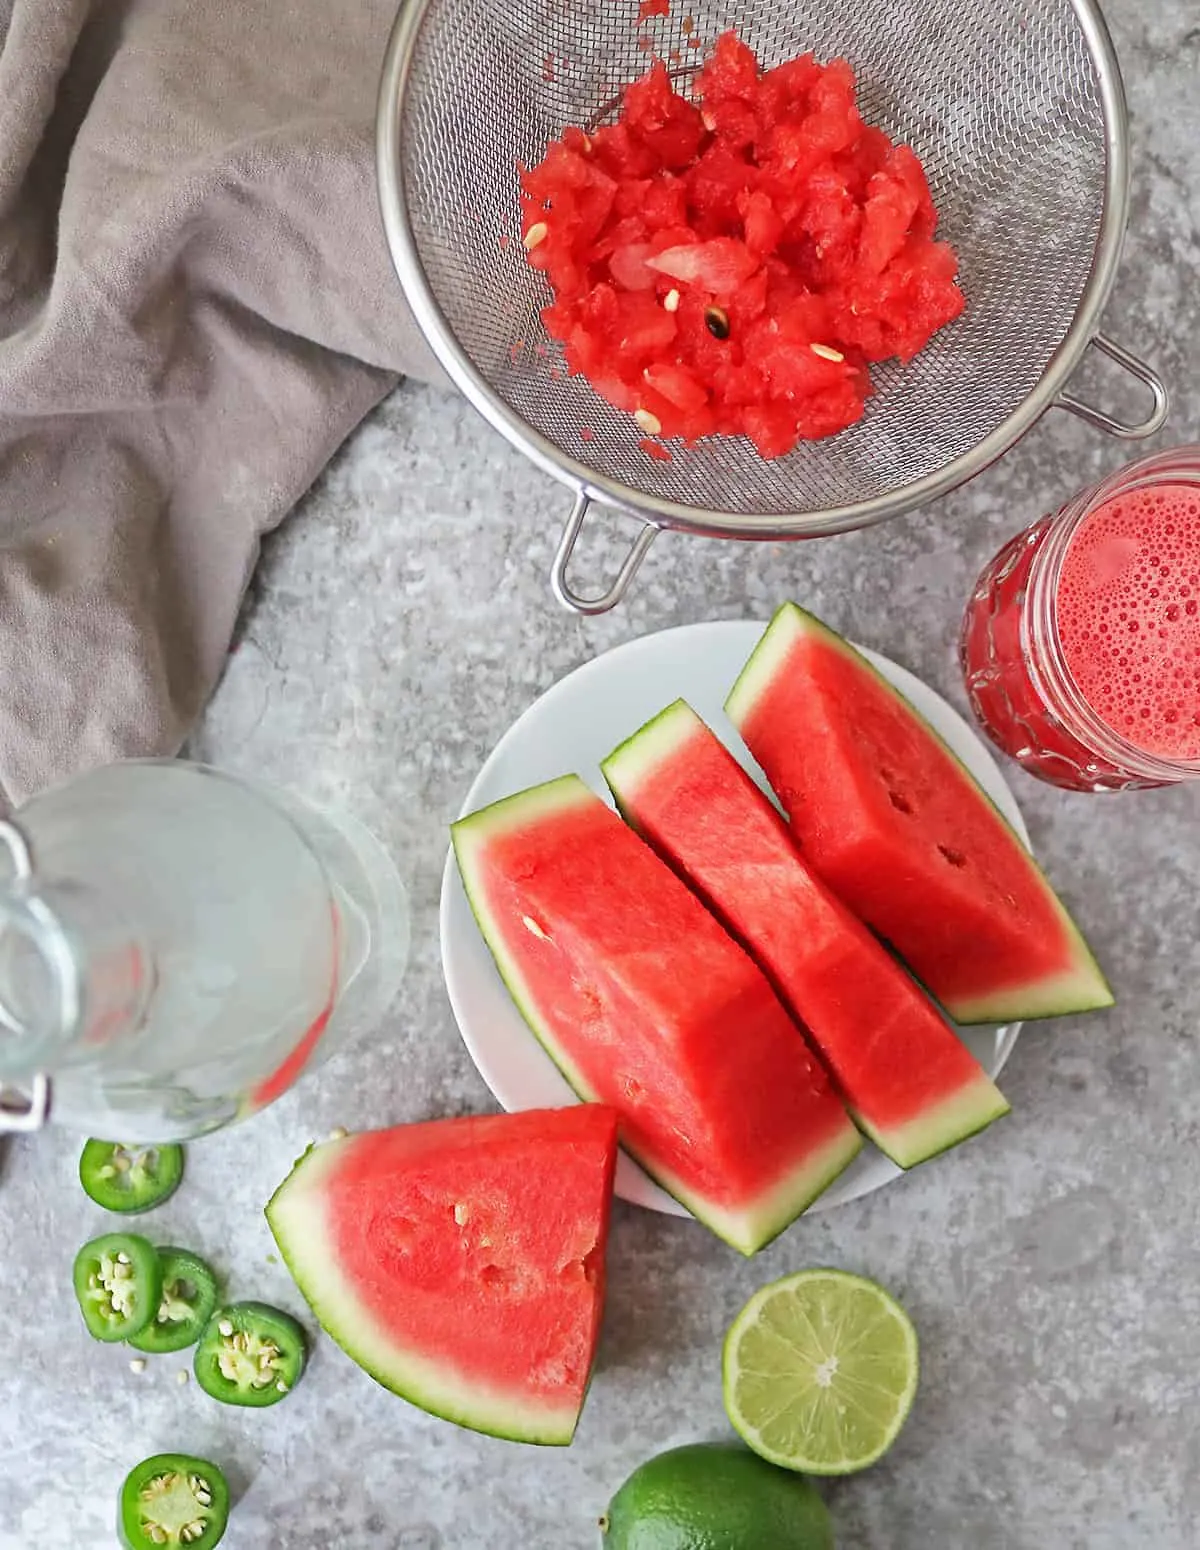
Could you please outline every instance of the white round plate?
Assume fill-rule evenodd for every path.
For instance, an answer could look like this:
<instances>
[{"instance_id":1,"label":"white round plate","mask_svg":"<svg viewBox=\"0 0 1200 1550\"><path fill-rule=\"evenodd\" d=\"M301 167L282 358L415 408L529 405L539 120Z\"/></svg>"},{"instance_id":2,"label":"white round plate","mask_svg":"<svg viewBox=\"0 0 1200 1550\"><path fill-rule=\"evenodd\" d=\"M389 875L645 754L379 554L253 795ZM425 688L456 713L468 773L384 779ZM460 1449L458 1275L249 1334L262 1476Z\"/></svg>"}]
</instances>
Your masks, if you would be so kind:
<instances>
[{"instance_id":1,"label":"white round plate","mask_svg":"<svg viewBox=\"0 0 1200 1550\"><path fill-rule=\"evenodd\" d=\"M766 626L754 621L720 621L675 628L630 641L581 666L551 687L509 729L481 769L462 806L463 815L566 772L575 772L612 805L599 765L611 750L676 698L685 698L764 788L766 782L723 710L724 700ZM562 1106L574 1100L573 1093L512 1002L472 915L451 849L444 872L440 913L442 962L450 1001L468 1051L494 1096L508 1111ZM941 696L905 669L872 651L859 648L926 718L973 775L1028 846L1029 840L1019 809L986 745ZM898 1178L902 1172L868 1141L857 1159L810 1209L823 1210L851 1201ZM616 1175L616 1194L639 1205L683 1217L687 1212L622 1152ZM1018 1024L962 1028L959 1035L993 1077L1003 1068L1020 1030Z\"/></svg>"}]
</instances>

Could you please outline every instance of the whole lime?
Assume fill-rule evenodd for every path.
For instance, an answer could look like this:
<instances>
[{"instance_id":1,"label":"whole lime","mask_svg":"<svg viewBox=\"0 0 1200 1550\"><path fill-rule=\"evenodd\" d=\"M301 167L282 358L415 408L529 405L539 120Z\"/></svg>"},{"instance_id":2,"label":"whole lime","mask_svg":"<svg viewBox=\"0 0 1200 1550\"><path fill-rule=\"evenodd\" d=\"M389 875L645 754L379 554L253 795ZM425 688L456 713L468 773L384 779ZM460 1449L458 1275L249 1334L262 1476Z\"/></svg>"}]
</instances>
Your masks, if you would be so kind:
<instances>
[{"instance_id":1,"label":"whole lime","mask_svg":"<svg viewBox=\"0 0 1200 1550\"><path fill-rule=\"evenodd\" d=\"M639 1467L618 1490L601 1522L603 1550L832 1550L834 1542L830 1515L814 1486L806 1478L773 1466L739 1443L707 1443L684 1446L659 1454Z\"/></svg>"}]
</instances>

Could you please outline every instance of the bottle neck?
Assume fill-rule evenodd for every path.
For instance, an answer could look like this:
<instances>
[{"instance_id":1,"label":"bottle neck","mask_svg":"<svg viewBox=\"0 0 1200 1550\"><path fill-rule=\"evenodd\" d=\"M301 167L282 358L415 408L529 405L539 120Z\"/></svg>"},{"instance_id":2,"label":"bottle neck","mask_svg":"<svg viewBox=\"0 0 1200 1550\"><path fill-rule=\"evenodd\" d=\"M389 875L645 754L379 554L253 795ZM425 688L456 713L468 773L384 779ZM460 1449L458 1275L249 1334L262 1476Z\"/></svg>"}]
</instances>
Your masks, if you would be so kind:
<instances>
[{"instance_id":1,"label":"bottle neck","mask_svg":"<svg viewBox=\"0 0 1200 1550\"><path fill-rule=\"evenodd\" d=\"M1037 691L1068 732L1101 760L1148 785L1171 784L1200 775L1200 762L1168 759L1148 752L1122 736L1104 721L1082 695L1067 663L1060 630L1057 605L1062 570L1068 548L1083 522L1104 503L1144 486L1167 481L1200 482L1200 448L1182 448L1148 457L1124 468L1064 506L1048 522L1046 533L1031 562L1022 625L1024 656Z\"/></svg>"},{"instance_id":2,"label":"bottle neck","mask_svg":"<svg viewBox=\"0 0 1200 1550\"><path fill-rule=\"evenodd\" d=\"M52 909L41 896L18 893L0 894L0 1079L21 1083L40 1071L58 1069L73 1042L81 1020L83 974L67 935Z\"/></svg>"},{"instance_id":3,"label":"bottle neck","mask_svg":"<svg viewBox=\"0 0 1200 1550\"><path fill-rule=\"evenodd\" d=\"M151 986L150 960L144 947L107 908L106 902L89 889L65 883L29 889L7 889L0 893L0 1081L23 1085L39 1072L51 1075L110 1057L139 1030Z\"/></svg>"}]
</instances>

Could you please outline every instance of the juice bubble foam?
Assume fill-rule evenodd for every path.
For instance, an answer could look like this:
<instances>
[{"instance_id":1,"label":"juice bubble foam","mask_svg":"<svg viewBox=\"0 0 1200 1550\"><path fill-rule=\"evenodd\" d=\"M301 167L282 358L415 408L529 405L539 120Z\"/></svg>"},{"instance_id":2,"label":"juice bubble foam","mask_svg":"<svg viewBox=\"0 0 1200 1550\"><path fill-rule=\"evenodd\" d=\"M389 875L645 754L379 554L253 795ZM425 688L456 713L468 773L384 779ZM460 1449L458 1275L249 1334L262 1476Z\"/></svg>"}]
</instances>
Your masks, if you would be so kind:
<instances>
[{"instance_id":1,"label":"juice bubble foam","mask_svg":"<svg viewBox=\"0 0 1200 1550\"><path fill-rule=\"evenodd\" d=\"M1081 522L1064 555L1055 603L1059 636L1067 666L1082 696L1107 725L1143 752L1170 760L1200 760L1200 485L1166 483L1127 492L1101 505Z\"/></svg>"}]
</instances>

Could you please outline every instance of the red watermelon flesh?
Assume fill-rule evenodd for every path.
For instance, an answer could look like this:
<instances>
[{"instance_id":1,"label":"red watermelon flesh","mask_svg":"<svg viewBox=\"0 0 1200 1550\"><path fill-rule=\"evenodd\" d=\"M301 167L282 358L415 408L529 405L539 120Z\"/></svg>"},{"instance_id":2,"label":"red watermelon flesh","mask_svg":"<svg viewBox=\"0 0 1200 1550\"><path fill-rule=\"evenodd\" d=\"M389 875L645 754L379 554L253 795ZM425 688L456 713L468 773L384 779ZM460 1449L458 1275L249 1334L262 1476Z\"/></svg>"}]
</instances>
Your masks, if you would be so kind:
<instances>
[{"instance_id":1,"label":"red watermelon flesh","mask_svg":"<svg viewBox=\"0 0 1200 1550\"><path fill-rule=\"evenodd\" d=\"M969 1023L1048 1016L1111 1005L1113 995L1082 936L1029 853L975 781L910 704L849 643L792 603L777 612L727 700L726 710L781 801L808 864L859 917L887 940L959 1023Z\"/></svg>"},{"instance_id":2,"label":"red watermelon flesh","mask_svg":"<svg viewBox=\"0 0 1200 1550\"><path fill-rule=\"evenodd\" d=\"M577 776L567 776L500 802L453 825L454 846L471 906L507 986L532 1029L580 1096L610 1104L619 1112L622 1143L649 1173L716 1233L745 1253L752 1253L786 1227L853 1158L861 1141L823 1071L762 973L668 868Z\"/></svg>"},{"instance_id":3,"label":"red watermelon flesh","mask_svg":"<svg viewBox=\"0 0 1200 1550\"><path fill-rule=\"evenodd\" d=\"M600 1329L605 1287L605 1255L616 1153L616 1115L601 1105L579 1105L566 1109L441 1120L356 1135L309 1149L267 1206L268 1221L296 1282L326 1331L381 1384L434 1414L477 1430L529 1443L570 1443L587 1390Z\"/></svg>"},{"instance_id":4,"label":"red watermelon flesh","mask_svg":"<svg viewBox=\"0 0 1200 1550\"><path fill-rule=\"evenodd\" d=\"M899 1165L908 1168L958 1142L1009 1110L1006 1101L930 1000L869 932L804 864L781 817L726 748L689 706L679 700L618 748L602 765L621 812L690 885L758 961L798 1020L804 1024L860 1127Z\"/></svg>"}]
</instances>

